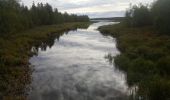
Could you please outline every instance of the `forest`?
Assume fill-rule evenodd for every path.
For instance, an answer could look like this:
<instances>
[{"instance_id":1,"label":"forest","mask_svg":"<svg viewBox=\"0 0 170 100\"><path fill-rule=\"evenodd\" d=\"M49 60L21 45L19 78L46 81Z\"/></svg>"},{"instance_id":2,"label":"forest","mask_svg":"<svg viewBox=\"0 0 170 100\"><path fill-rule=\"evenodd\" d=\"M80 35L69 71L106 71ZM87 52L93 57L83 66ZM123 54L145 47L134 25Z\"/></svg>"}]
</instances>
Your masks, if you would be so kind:
<instances>
[{"instance_id":1,"label":"forest","mask_svg":"<svg viewBox=\"0 0 170 100\"><path fill-rule=\"evenodd\" d=\"M115 57L115 63L117 67L127 73L127 82L129 86L135 89L130 92L132 96L130 100L170 100L170 35L170 17L169 19L170 13L170 0L157 0L150 5L151 6L141 4L132 6L126 11L124 21L116 25L112 25L100 27L99 29L103 34L110 35L117 38L117 46L121 53L121 54Z\"/></svg>"},{"instance_id":2,"label":"forest","mask_svg":"<svg viewBox=\"0 0 170 100\"><path fill-rule=\"evenodd\" d=\"M31 8L29 10L27 6L22 5L16 0L0 0L0 34L11 33L15 33L24 30L32 28L37 26L46 25L59 24L69 22L84 22L89 21L89 20L88 16L84 15L80 16L73 14L69 14L65 12L64 14L59 12L58 12L57 8L52 8L47 2L46 4L38 3L37 5L33 3Z\"/></svg>"}]
</instances>

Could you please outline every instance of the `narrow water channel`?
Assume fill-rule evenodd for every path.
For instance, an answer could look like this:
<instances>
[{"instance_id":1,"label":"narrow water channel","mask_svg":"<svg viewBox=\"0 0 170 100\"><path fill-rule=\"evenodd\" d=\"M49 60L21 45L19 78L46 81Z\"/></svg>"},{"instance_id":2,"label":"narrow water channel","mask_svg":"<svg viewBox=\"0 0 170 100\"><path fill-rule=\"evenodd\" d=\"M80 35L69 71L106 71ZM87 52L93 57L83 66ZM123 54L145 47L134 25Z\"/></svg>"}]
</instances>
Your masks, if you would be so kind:
<instances>
[{"instance_id":1,"label":"narrow water channel","mask_svg":"<svg viewBox=\"0 0 170 100\"><path fill-rule=\"evenodd\" d=\"M30 60L30 62L33 66L31 89L28 96L29 100L126 100L127 88L126 82L125 73L122 72L115 68L113 64L109 63L108 59L106 59L106 56L109 55L115 56L119 54L119 52L116 47L116 40L109 36L104 36L96 29L100 26L111 24L116 24L113 22L98 22L90 25L88 29L78 29L75 31L70 31L61 36L60 38L55 40L53 47L47 47L47 49L43 50L39 48L37 56L33 56Z\"/></svg>"}]
</instances>

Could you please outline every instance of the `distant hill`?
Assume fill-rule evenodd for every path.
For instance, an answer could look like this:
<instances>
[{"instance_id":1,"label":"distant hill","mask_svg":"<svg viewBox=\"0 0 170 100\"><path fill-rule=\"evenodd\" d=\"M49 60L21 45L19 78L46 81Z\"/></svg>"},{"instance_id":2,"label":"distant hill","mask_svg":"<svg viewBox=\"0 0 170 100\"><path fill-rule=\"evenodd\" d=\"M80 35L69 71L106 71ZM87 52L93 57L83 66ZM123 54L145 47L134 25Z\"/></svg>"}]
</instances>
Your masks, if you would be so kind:
<instances>
[{"instance_id":1,"label":"distant hill","mask_svg":"<svg viewBox=\"0 0 170 100\"><path fill-rule=\"evenodd\" d=\"M108 20L117 21L121 21L125 18L123 17L111 17L107 18L91 18L91 20Z\"/></svg>"}]
</instances>

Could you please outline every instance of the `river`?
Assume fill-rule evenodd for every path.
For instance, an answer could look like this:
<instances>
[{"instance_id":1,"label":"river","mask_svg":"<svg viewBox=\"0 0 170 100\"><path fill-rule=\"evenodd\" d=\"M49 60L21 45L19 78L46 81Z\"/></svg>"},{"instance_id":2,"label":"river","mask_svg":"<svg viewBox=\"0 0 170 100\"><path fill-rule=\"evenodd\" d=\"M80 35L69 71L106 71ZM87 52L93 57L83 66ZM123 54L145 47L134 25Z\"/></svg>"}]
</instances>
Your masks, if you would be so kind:
<instances>
[{"instance_id":1,"label":"river","mask_svg":"<svg viewBox=\"0 0 170 100\"><path fill-rule=\"evenodd\" d=\"M109 62L107 58L108 55L115 56L120 53L116 47L116 39L109 36L104 36L96 29L100 26L111 24L115 24L115 22L98 22L92 24L86 29L79 29L67 32L63 34L63 35L56 39L53 45L48 47L44 50L39 48L37 55L33 56L30 60L31 65L33 65L32 80L30 92L28 94L28 99L31 100L126 100L127 96L128 87L126 83L126 74L119 70L115 68L114 64Z\"/></svg>"}]
</instances>

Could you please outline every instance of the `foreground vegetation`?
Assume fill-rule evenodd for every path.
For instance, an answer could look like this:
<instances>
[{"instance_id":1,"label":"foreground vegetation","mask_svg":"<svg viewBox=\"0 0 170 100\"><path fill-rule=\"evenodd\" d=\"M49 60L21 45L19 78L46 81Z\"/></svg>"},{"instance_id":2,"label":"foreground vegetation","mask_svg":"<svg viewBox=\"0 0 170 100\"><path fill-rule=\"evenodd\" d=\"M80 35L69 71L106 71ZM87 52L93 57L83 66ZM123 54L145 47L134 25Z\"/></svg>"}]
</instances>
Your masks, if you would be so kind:
<instances>
[{"instance_id":1,"label":"foreground vegetation","mask_svg":"<svg viewBox=\"0 0 170 100\"><path fill-rule=\"evenodd\" d=\"M121 52L121 54L115 57L115 61L116 67L126 72L127 74L127 82L130 87L138 86L138 91L132 91L137 93L135 100L136 100L140 99L137 97L141 96L143 99L141 100L169 100L170 96L170 50L170 36L164 35L155 34L155 30L151 27L129 28L121 24L116 24L118 25L112 25L100 27L99 29L103 34L108 35L112 35L112 36L117 38L117 46L118 48Z\"/></svg>"},{"instance_id":2,"label":"foreground vegetation","mask_svg":"<svg viewBox=\"0 0 170 100\"><path fill-rule=\"evenodd\" d=\"M144 27L128 27L121 23L120 24L105 26L99 28L100 31L105 35L110 35L117 38L117 46L118 48L121 52L122 53L114 58L117 69L118 68L126 72L127 74L127 82L130 87L136 87L136 90L132 91L131 95L133 95L135 91L137 94L135 98L132 99L134 100L138 100L140 96L143 100L169 100L170 96L170 50L170 36L166 35L155 34L157 33L154 28L150 26Z\"/></svg>"},{"instance_id":3,"label":"foreground vegetation","mask_svg":"<svg viewBox=\"0 0 170 100\"><path fill-rule=\"evenodd\" d=\"M169 18L170 14L169 10L170 0L157 0L150 6L152 7L145 6L141 4L139 5L131 6L129 10L126 12L124 21L118 24L100 27L99 29L103 34L107 35L111 35L117 38L117 47L122 53L114 58L116 67L126 72L127 74L127 82L129 86L133 88L133 90L131 90L132 100L170 100L170 35L170 20Z\"/></svg>"},{"instance_id":4,"label":"foreground vegetation","mask_svg":"<svg viewBox=\"0 0 170 100\"><path fill-rule=\"evenodd\" d=\"M33 46L37 48L40 47L47 48L42 45L43 44L47 44L44 46L52 46L55 38L59 38L63 33L64 31L73 30L79 27L80 28L87 28L89 24L88 22L81 23L75 22L77 23L69 23L57 25L42 26L26 31L20 33L4 35L0 37L0 99L14 100L16 99L20 100L25 99L26 96L25 91L31 80L31 68L29 68L29 59L33 54L34 53L30 51Z\"/></svg>"}]
</instances>

